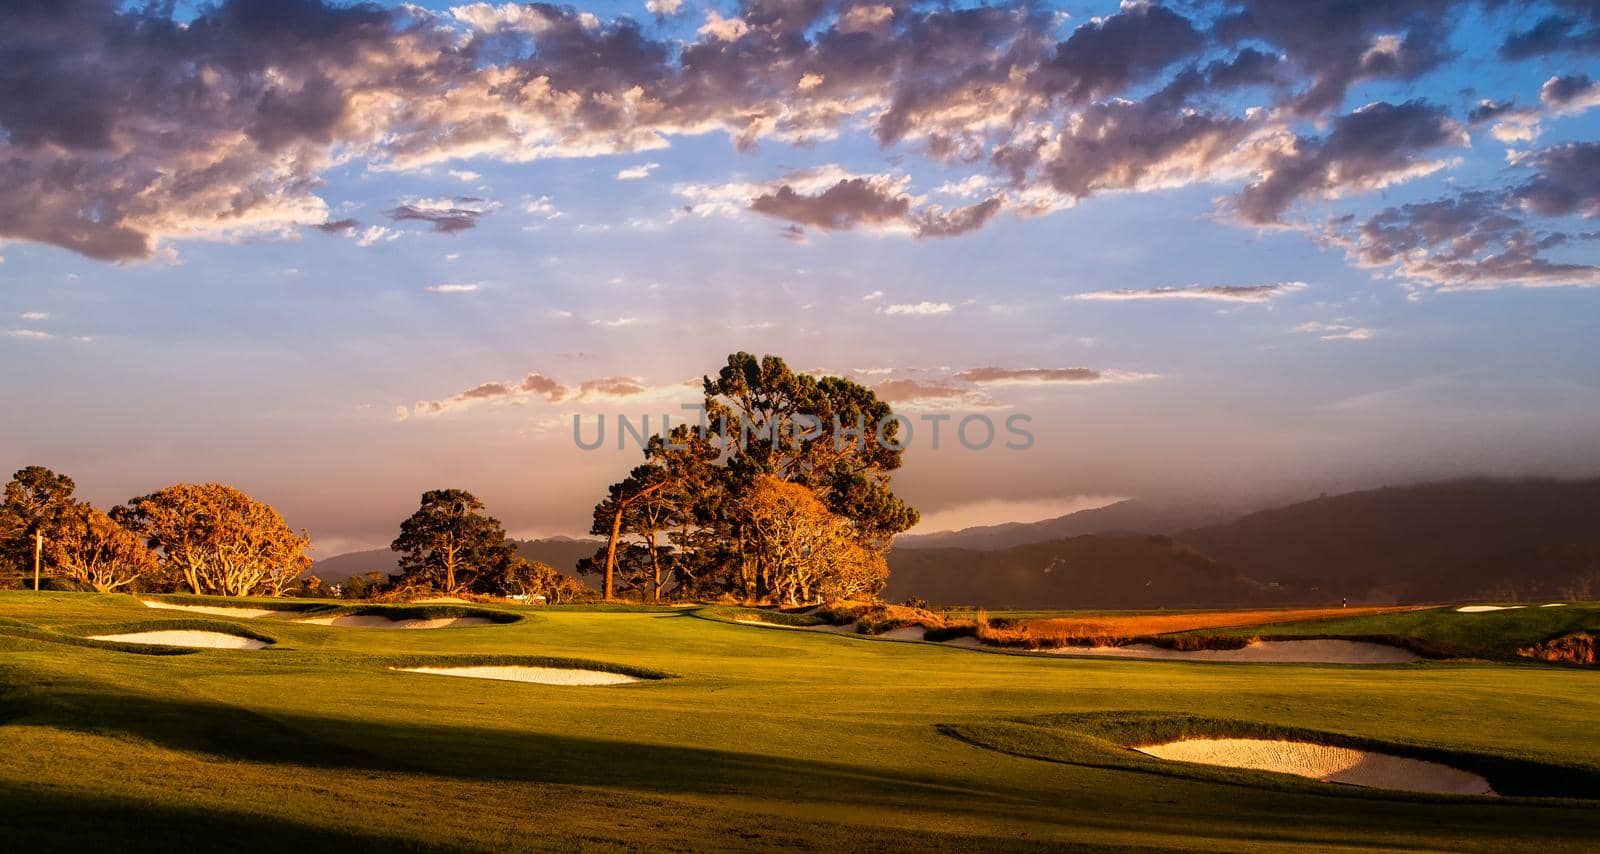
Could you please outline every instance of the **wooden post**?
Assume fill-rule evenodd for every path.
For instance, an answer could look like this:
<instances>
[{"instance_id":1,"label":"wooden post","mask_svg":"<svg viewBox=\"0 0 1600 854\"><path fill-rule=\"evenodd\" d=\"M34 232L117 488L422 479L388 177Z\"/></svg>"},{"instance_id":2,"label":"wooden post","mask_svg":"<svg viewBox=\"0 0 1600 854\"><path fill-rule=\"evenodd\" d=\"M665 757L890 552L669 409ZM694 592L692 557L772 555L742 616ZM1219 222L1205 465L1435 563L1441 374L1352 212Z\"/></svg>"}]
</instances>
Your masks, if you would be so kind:
<instances>
[{"instance_id":1,"label":"wooden post","mask_svg":"<svg viewBox=\"0 0 1600 854\"><path fill-rule=\"evenodd\" d=\"M33 588L36 593L40 588L40 566L41 562L43 538L42 531L36 531L34 536L35 540L33 575Z\"/></svg>"}]
</instances>

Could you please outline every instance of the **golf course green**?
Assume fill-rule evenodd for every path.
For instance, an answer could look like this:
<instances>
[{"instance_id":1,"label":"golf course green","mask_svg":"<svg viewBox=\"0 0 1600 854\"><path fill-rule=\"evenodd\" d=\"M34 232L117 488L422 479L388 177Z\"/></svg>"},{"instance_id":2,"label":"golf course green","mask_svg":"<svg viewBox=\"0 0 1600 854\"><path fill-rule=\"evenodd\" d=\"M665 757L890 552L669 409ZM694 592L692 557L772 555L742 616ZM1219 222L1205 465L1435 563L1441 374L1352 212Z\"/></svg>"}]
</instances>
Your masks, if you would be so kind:
<instances>
[{"instance_id":1,"label":"golf course green","mask_svg":"<svg viewBox=\"0 0 1600 854\"><path fill-rule=\"evenodd\" d=\"M722 609L622 607L455 607L421 617L493 616L424 631L304 622L326 604L250 618L150 609L130 595L0 592L0 836L7 850L636 849L1014 850L1070 847L1119 850L1591 850L1600 843L1600 676L1593 667L1487 658L1376 665L1237 664L1103 659L1016 653L739 624ZM1485 776L1499 797L1416 794L1154 759L1125 748L1163 738L1205 736L1308 738L1444 762ZM1598 609L1575 606L1558 613L1371 617L1386 635L1420 627L1451 648L1470 646L1471 624L1492 631L1512 619L1592 626ZM476 666L584 669L635 677L623 684L534 684L402 670ZM214 633L258 640L260 648L192 649L86 640L148 631ZM1273 627L1280 634L1322 635L1309 623Z\"/></svg>"}]
</instances>

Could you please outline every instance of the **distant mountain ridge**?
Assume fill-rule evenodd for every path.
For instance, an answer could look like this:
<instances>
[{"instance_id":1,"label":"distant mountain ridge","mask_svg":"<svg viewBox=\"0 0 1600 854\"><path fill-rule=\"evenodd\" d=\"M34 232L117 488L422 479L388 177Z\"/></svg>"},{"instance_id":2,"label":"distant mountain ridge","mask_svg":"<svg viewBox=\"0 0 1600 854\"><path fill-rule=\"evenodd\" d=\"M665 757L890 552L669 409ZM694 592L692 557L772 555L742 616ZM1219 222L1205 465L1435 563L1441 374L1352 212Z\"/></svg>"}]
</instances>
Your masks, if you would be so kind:
<instances>
[{"instance_id":1,"label":"distant mountain ridge","mask_svg":"<svg viewBox=\"0 0 1600 854\"><path fill-rule=\"evenodd\" d=\"M543 562L573 577L577 577L576 564L582 558L592 556L604 541L561 537L523 540L511 540L520 555L530 560ZM372 572L393 573L398 572L398 554L388 549L384 548L345 553L316 561L309 572L328 583L339 583L353 576Z\"/></svg>"},{"instance_id":2,"label":"distant mountain ridge","mask_svg":"<svg viewBox=\"0 0 1600 854\"><path fill-rule=\"evenodd\" d=\"M998 549L927 548L898 542L889 555L891 573L886 598L914 596L942 604L1044 608L1212 607L1253 604L1407 603L1469 600L1562 599L1587 588L1600 595L1600 478L1585 480L1473 479L1383 488L1323 497L1246 515L1232 521L1184 530L1172 537L1089 534ZM1052 521L1067 529L1087 522L1074 514ZM989 542L990 529L981 529L967 541Z\"/></svg>"},{"instance_id":3,"label":"distant mountain ridge","mask_svg":"<svg viewBox=\"0 0 1600 854\"><path fill-rule=\"evenodd\" d=\"M1229 523L1181 532L1178 539L1250 576L1300 586L1336 587L1357 596L1421 602L1477 597L1503 598L1561 597L1563 588L1588 572L1600 574L1600 478L1577 480L1480 478L1390 487L1326 496L1248 515Z\"/></svg>"},{"instance_id":4,"label":"distant mountain ridge","mask_svg":"<svg viewBox=\"0 0 1600 854\"><path fill-rule=\"evenodd\" d=\"M1016 609L1219 607L1267 604L1280 598L1275 591L1164 535L1090 535L1049 542L1029 544L998 550L942 548L892 550L889 554L890 577L883 597L895 602L915 595L934 603Z\"/></svg>"},{"instance_id":5,"label":"distant mountain ridge","mask_svg":"<svg viewBox=\"0 0 1600 854\"><path fill-rule=\"evenodd\" d=\"M895 548L955 548L994 550L1091 534L1174 534L1182 530L1222 522L1239 515L1216 507L1173 507L1136 499L1130 499L1041 521L970 527L956 531L900 536L895 539Z\"/></svg>"}]
</instances>

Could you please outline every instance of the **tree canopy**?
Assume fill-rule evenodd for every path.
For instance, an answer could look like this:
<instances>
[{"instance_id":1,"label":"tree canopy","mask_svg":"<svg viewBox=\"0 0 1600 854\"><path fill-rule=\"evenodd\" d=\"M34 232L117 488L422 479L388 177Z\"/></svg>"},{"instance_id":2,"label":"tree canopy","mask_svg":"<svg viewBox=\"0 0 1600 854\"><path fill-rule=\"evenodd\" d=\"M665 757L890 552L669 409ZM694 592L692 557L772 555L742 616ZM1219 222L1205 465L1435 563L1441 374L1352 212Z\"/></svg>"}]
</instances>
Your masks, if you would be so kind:
<instances>
[{"instance_id":1,"label":"tree canopy","mask_svg":"<svg viewBox=\"0 0 1600 854\"><path fill-rule=\"evenodd\" d=\"M811 600L817 597L872 594L883 587L883 557L893 536L917 523L918 513L890 490L890 474L901 465L900 420L871 390L847 379L794 373L780 357L731 354L716 376L703 378L705 419L653 437L645 449L645 462L609 488L607 496L595 507L593 533L607 536L607 545L583 569L604 576L606 598L630 589L654 601L668 588L683 596L732 595L747 599Z\"/></svg>"},{"instance_id":2,"label":"tree canopy","mask_svg":"<svg viewBox=\"0 0 1600 854\"><path fill-rule=\"evenodd\" d=\"M216 483L178 484L132 500L126 507L114 508L112 518L145 539L147 546L159 553L163 569L182 579L192 593L234 596L283 594L312 563L306 552L310 537L292 530L276 509L232 487Z\"/></svg>"},{"instance_id":3,"label":"tree canopy","mask_svg":"<svg viewBox=\"0 0 1600 854\"><path fill-rule=\"evenodd\" d=\"M441 489L426 491L421 497L419 508L401 524L400 533L390 548L400 554L401 583L438 589L448 592L460 592L501 569L512 559L513 552L500 521L482 512L483 502L467 491L458 489Z\"/></svg>"},{"instance_id":4,"label":"tree canopy","mask_svg":"<svg viewBox=\"0 0 1600 854\"><path fill-rule=\"evenodd\" d=\"M18 470L4 488L4 501L0 505L0 553L8 567L21 574L32 571L35 552L35 536L41 533L48 534L64 515L78 505L74 498L75 484L71 478L41 466L31 465Z\"/></svg>"},{"instance_id":5,"label":"tree canopy","mask_svg":"<svg viewBox=\"0 0 1600 854\"><path fill-rule=\"evenodd\" d=\"M45 547L44 554L54 572L98 592L112 592L154 575L160 568L160 561L138 536L125 528L104 512L87 504L79 504L61 514Z\"/></svg>"}]
</instances>

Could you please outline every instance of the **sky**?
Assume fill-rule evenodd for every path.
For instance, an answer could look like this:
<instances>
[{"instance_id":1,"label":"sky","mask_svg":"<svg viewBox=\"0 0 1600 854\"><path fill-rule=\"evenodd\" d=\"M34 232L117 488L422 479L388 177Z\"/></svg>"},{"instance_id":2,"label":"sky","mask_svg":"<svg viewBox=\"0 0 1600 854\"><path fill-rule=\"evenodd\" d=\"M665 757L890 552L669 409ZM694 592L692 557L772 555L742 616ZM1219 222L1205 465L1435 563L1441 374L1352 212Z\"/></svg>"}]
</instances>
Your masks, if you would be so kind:
<instances>
[{"instance_id":1,"label":"sky","mask_svg":"<svg viewBox=\"0 0 1600 854\"><path fill-rule=\"evenodd\" d=\"M914 421L897 490L925 514L921 531L1039 519L1127 497L1254 506L1354 488L1463 475L1591 475L1600 461L1600 5L1568 0L1037 3L648 0L575 5L433 3L356 6L305 0L153 3L9 2L0 12L0 463L46 465L75 477L81 495L105 507L175 482L224 481L274 504L326 554L385 545L426 488L468 488L517 536L583 533L603 488L640 459L636 448L578 449L572 421L675 418L731 353L743 350L865 383ZM1001 441L979 451L928 435L937 414L1001 424ZM1005 420L1019 415L1034 439L1025 450L1003 447Z\"/></svg>"}]
</instances>

